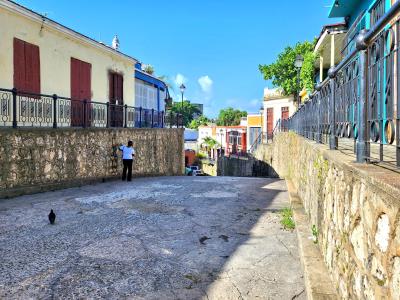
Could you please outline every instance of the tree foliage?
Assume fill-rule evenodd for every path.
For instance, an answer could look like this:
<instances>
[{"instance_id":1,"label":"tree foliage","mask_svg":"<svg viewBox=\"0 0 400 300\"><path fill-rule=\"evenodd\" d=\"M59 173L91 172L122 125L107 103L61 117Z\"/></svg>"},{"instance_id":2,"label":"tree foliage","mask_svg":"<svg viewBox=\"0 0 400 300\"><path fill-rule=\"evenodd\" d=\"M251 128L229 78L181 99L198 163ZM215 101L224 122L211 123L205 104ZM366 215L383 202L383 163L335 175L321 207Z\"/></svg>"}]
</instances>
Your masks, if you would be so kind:
<instances>
[{"instance_id":1,"label":"tree foliage","mask_svg":"<svg viewBox=\"0 0 400 300\"><path fill-rule=\"evenodd\" d=\"M237 109L231 108L233 107L228 107L228 108L220 110L217 121L217 125L220 126L236 126L240 124L240 121L242 117L246 117L247 116L247 112L245 111L241 111Z\"/></svg>"},{"instance_id":2,"label":"tree foliage","mask_svg":"<svg viewBox=\"0 0 400 300\"><path fill-rule=\"evenodd\" d=\"M272 80L273 86L281 87L286 95L296 94L297 90L297 71L294 65L295 59L297 55L302 55L304 59L303 66L300 75L300 85L302 89L304 87L312 91L314 79L314 55L313 53L315 42L310 42L306 41L302 43L298 43L293 47L289 46L284 49L284 51L279 54L275 62L269 65L259 65L259 70L263 75L265 80Z\"/></svg>"},{"instance_id":3,"label":"tree foliage","mask_svg":"<svg viewBox=\"0 0 400 300\"><path fill-rule=\"evenodd\" d=\"M196 119L193 119L190 123L188 127L191 129L193 129L197 130L199 126L207 126L209 122L212 122L207 117L203 115Z\"/></svg>"},{"instance_id":4,"label":"tree foliage","mask_svg":"<svg viewBox=\"0 0 400 300\"><path fill-rule=\"evenodd\" d=\"M172 112L182 114L183 116L183 123L185 127L188 127L191 122L194 118L194 114L199 114L200 112L198 108L190 103L190 101L184 101L183 104L183 108L181 102L173 102L171 110Z\"/></svg>"},{"instance_id":5,"label":"tree foliage","mask_svg":"<svg viewBox=\"0 0 400 300\"><path fill-rule=\"evenodd\" d=\"M155 74L154 73L154 69L152 65L144 65L143 67L143 71L151 75Z\"/></svg>"},{"instance_id":6,"label":"tree foliage","mask_svg":"<svg viewBox=\"0 0 400 300\"><path fill-rule=\"evenodd\" d=\"M216 140L210 137L205 137L203 141L203 144L205 144L207 148L212 149L213 149L220 145L219 144Z\"/></svg>"}]
</instances>

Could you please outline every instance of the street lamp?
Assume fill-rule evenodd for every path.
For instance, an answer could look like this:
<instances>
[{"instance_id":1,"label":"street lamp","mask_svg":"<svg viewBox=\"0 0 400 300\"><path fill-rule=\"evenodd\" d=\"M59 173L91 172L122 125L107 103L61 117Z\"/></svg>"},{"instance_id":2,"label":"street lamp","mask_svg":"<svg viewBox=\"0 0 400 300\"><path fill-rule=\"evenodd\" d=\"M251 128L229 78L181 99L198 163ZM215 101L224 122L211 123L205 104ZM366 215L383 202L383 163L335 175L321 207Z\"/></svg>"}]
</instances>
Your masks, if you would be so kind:
<instances>
[{"instance_id":1,"label":"street lamp","mask_svg":"<svg viewBox=\"0 0 400 300\"><path fill-rule=\"evenodd\" d=\"M224 131L221 127L220 132L220 141L221 139L220 148L220 157L222 157L222 135Z\"/></svg>"},{"instance_id":2,"label":"street lamp","mask_svg":"<svg viewBox=\"0 0 400 300\"><path fill-rule=\"evenodd\" d=\"M180 87L181 95L182 95L181 100L181 112L182 124L182 128L183 126L183 105L184 93L186 88L184 84L182 83Z\"/></svg>"},{"instance_id":3,"label":"street lamp","mask_svg":"<svg viewBox=\"0 0 400 300\"><path fill-rule=\"evenodd\" d=\"M259 111L260 111L261 120L260 118L261 130L261 142L263 139L263 119L264 111L264 107L262 104Z\"/></svg>"},{"instance_id":4,"label":"street lamp","mask_svg":"<svg viewBox=\"0 0 400 300\"><path fill-rule=\"evenodd\" d=\"M300 105L300 73L304 60L303 56L299 55L297 55L295 60L294 65L297 70L297 87L296 85L297 92L297 96L296 94L298 107L299 109Z\"/></svg>"}]
</instances>

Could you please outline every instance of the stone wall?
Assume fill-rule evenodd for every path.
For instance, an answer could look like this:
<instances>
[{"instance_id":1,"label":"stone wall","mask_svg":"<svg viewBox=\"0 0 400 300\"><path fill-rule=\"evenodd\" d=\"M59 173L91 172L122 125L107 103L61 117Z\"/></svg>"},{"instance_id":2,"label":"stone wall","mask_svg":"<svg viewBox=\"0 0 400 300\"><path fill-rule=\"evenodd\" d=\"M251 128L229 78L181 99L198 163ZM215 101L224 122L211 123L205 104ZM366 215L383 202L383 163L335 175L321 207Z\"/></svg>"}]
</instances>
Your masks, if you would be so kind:
<instances>
[{"instance_id":1,"label":"stone wall","mask_svg":"<svg viewBox=\"0 0 400 300\"><path fill-rule=\"evenodd\" d=\"M200 162L200 166L204 173L210 176L217 176L217 163L215 162L211 162L208 160L201 160Z\"/></svg>"},{"instance_id":2,"label":"stone wall","mask_svg":"<svg viewBox=\"0 0 400 300\"><path fill-rule=\"evenodd\" d=\"M136 152L133 168L134 176L182 175L184 170L183 129L1 129L0 134L0 198L66 187L113 178L120 176L122 168L121 155L117 148L120 143L126 144L129 139L133 141Z\"/></svg>"},{"instance_id":3,"label":"stone wall","mask_svg":"<svg viewBox=\"0 0 400 300\"><path fill-rule=\"evenodd\" d=\"M270 165L261 160L258 160L253 157L238 157L233 156L227 157L218 158L217 163L217 172L218 176L248 177L277 177L276 173Z\"/></svg>"},{"instance_id":4,"label":"stone wall","mask_svg":"<svg viewBox=\"0 0 400 300\"><path fill-rule=\"evenodd\" d=\"M385 169L378 166L353 163L354 159L337 151L331 151L324 145L317 144L291 133L280 133L271 145L264 145L257 150L256 157L271 164L281 177L290 178L295 185L309 218L310 232L314 224L318 231L318 244L340 295L345 299L400 299L400 174Z\"/></svg>"}]
</instances>

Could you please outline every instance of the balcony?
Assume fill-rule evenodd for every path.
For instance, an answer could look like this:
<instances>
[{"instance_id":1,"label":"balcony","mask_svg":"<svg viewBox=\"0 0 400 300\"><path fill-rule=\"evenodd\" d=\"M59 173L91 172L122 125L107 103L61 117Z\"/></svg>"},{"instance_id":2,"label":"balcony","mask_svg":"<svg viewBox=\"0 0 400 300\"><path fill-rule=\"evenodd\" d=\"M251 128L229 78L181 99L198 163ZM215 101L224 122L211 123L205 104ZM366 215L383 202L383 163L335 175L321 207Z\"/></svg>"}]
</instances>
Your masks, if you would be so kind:
<instances>
[{"instance_id":1,"label":"balcony","mask_svg":"<svg viewBox=\"0 0 400 300\"><path fill-rule=\"evenodd\" d=\"M92 101L80 100L54 95L35 94L19 91L15 89L4 89L0 88L0 127L49 127L55 128L64 127L85 128L89 127L94 128L106 128L110 127L119 128L150 128L177 127L182 126L182 119L180 115L138 107L134 107L126 105L119 105L108 103Z\"/></svg>"}]
</instances>

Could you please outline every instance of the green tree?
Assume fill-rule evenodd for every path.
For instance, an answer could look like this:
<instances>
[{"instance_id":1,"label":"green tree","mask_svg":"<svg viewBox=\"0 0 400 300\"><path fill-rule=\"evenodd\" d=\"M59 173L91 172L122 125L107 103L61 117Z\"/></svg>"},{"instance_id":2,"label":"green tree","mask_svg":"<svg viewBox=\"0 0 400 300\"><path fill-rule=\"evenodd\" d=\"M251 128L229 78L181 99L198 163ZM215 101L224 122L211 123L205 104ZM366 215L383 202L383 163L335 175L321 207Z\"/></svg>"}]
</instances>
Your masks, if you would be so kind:
<instances>
[{"instance_id":1,"label":"green tree","mask_svg":"<svg viewBox=\"0 0 400 300\"><path fill-rule=\"evenodd\" d=\"M220 145L219 144L216 140L210 137L205 137L203 141L203 145L204 143L208 149L213 149Z\"/></svg>"},{"instance_id":2,"label":"green tree","mask_svg":"<svg viewBox=\"0 0 400 300\"><path fill-rule=\"evenodd\" d=\"M241 111L237 109L231 108L233 107L228 107L228 108L220 110L217 121L217 125L220 126L236 126L240 124L240 121L242 117L246 117L247 116L247 112L245 111Z\"/></svg>"},{"instance_id":3,"label":"green tree","mask_svg":"<svg viewBox=\"0 0 400 300\"><path fill-rule=\"evenodd\" d=\"M199 126L207 126L210 121L208 118L202 115L198 118L191 121L188 127L191 129L193 129L197 130Z\"/></svg>"},{"instance_id":4,"label":"green tree","mask_svg":"<svg viewBox=\"0 0 400 300\"><path fill-rule=\"evenodd\" d=\"M293 47L289 46L284 49L284 51L279 54L278 57L274 63L267 65L259 65L259 70L263 75L265 80L272 80L273 86L281 87L286 95L296 94L297 90L297 71L294 65L295 59L297 55L303 55L304 61L300 76L300 85L302 89L304 87L311 91L313 89L314 79L314 62L315 58L313 53L315 42L306 41L302 43L298 43Z\"/></svg>"},{"instance_id":5,"label":"green tree","mask_svg":"<svg viewBox=\"0 0 400 300\"><path fill-rule=\"evenodd\" d=\"M191 122L194 118L194 114L196 114L200 113L200 112L197 107L191 104L190 101L184 101L183 104L183 108L181 102L173 102L171 110L174 113L178 113L183 115L183 123L185 127L188 127Z\"/></svg>"}]
</instances>

